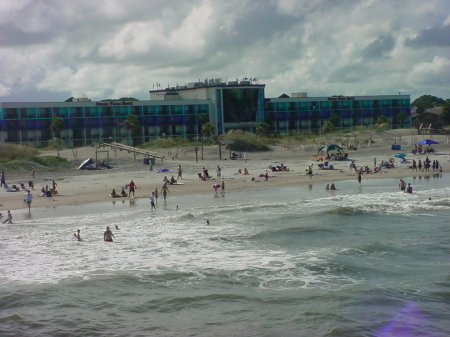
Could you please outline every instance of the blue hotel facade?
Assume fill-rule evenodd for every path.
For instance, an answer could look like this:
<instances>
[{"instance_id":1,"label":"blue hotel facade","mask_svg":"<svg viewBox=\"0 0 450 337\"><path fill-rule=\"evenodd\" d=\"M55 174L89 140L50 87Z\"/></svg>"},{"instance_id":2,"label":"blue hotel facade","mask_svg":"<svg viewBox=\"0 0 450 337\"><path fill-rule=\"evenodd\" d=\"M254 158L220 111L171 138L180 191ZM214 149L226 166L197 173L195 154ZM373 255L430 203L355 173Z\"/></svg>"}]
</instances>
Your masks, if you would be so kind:
<instances>
[{"instance_id":1,"label":"blue hotel facade","mask_svg":"<svg viewBox=\"0 0 450 337\"><path fill-rule=\"evenodd\" d=\"M341 128L350 130L356 126L374 124L379 115L385 115L391 127L410 126L410 95L308 97L304 94L283 95L284 98L265 98L264 93L265 85L247 81L222 83L216 80L202 82L194 82L181 87L150 91L150 101L105 101L93 102L88 100L64 102L14 102L0 103L0 141L7 143L24 143L40 147L55 136L50 128L53 117L62 117L66 126L59 136L65 146L78 146L112 141L131 144L130 132L124 128L123 122L129 114L137 114L141 127L137 143L147 142L162 137L178 137L191 139L199 136L200 125L197 118L199 114L206 114L215 128L215 133L221 135L234 128L254 132L258 124L263 121L269 122L272 133L319 132L332 113L337 113L341 118ZM401 122L396 116L401 112L406 113L407 118Z\"/></svg>"}]
</instances>

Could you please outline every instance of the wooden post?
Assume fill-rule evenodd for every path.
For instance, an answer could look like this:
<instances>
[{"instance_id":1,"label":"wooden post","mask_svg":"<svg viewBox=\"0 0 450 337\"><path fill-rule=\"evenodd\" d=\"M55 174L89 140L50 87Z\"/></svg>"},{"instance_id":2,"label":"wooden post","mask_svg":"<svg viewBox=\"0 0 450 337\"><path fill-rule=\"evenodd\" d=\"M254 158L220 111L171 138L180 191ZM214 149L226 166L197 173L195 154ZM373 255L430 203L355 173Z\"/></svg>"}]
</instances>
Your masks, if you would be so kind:
<instances>
[{"instance_id":1,"label":"wooden post","mask_svg":"<svg viewBox=\"0 0 450 337\"><path fill-rule=\"evenodd\" d=\"M221 154L221 144L220 143L218 144L219 148L219 159L221 160L222 159Z\"/></svg>"}]
</instances>

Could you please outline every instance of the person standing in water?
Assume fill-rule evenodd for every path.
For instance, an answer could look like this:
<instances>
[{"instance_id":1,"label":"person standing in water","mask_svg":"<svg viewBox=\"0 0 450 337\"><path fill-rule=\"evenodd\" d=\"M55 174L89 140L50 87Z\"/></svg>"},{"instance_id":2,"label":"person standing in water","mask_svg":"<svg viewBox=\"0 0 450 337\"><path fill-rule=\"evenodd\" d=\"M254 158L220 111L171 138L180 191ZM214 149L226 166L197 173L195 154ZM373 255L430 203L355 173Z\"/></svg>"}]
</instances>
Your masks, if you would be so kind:
<instances>
[{"instance_id":1,"label":"person standing in water","mask_svg":"<svg viewBox=\"0 0 450 337\"><path fill-rule=\"evenodd\" d=\"M9 209L7 212L7 218L4 222L3 220L3 223L8 223L12 224L12 215Z\"/></svg>"},{"instance_id":2,"label":"person standing in water","mask_svg":"<svg viewBox=\"0 0 450 337\"><path fill-rule=\"evenodd\" d=\"M27 190L27 192L24 196L24 200L27 204L30 212L30 208L32 201L33 197L29 190Z\"/></svg>"},{"instance_id":3,"label":"person standing in water","mask_svg":"<svg viewBox=\"0 0 450 337\"><path fill-rule=\"evenodd\" d=\"M104 241L109 242L113 242L113 237L115 238L114 234L111 231L108 225L106 228L106 231L104 233Z\"/></svg>"},{"instance_id":4,"label":"person standing in water","mask_svg":"<svg viewBox=\"0 0 450 337\"><path fill-rule=\"evenodd\" d=\"M151 210L156 210L155 201L155 192L152 192L152 193L149 197L151 205Z\"/></svg>"},{"instance_id":5,"label":"person standing in water","mask_svg":"<svg viewBox=\"0 0 450 337\"><path fill-rule=\"evenodd\" d=\"M167 194L169 191L168 186L167 188L167 184L164 184L161 189L161 191L163 195L164 200L166 203Z\"/></svg>"},{"instance_id":6,"label":"person standing in water","mask_svg":"<svg viewBox=\"0 0 450 337\"><path fill-rule=\"evenodd\" d=\"M77 233L74 233L74 237L79 241L82 241L80 234L80 228L79 230L78 228Z\"/></svg>"}]
</instances>

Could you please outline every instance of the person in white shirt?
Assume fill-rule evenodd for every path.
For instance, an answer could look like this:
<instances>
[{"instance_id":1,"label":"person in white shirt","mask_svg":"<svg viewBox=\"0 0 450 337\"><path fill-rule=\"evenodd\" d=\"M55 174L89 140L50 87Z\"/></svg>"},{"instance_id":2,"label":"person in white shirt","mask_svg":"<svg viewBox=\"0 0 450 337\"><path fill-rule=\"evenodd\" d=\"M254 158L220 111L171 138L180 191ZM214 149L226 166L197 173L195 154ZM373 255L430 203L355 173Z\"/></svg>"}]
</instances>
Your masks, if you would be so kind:
<instances>
[{"instance_id":1,"label":"person in white shirt","mask_svg":"<svg viewBox=\"0 0 450 337\"><path fill-rule=\"evenodd\" d=\"M27 204L30 212L30 208L32 201L33 196L32 195L28 189L27 192L24 196L24 200Z\"/></svg>"}]
</instances>

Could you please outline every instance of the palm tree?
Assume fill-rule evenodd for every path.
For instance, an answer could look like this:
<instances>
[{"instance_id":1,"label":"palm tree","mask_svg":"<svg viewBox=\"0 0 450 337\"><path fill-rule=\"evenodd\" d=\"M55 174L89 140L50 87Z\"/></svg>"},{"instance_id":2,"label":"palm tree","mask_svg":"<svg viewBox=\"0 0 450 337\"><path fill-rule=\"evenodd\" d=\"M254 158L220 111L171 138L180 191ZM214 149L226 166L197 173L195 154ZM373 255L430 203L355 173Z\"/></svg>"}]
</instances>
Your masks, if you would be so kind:
<instances>
[{"instance_id":1,"label":"palm tree","mask_svg":"<svg viewBox=\"0 0 450 337\"><path fill-rule=\"evenodd\" d=\"M197 122L199 126L202 125L200 128L201 146L201 156L203 161L203 125L208 122L209 118L208 117L205 113L201 113L197 115Z\"/></svg>"},{"instance_id":2,"label":"palm tree","mask_svg":"<svg viewBox=\"0 0 450 337\"><path fill-rule=\"evenodd\" d=\"M403 111L402 111L398 113L396 117L397 119L400 123L400 127L403 128L403 121L408 117L407 114Z\"/></svg>"},{"instance_id":3,"label":"palm tree","mask_svg":"<svg viewBox=\"0 0 450 337\"><path fill-rule=\"evenodd\" d=\"M269 130L271 126L266 122L262 122L258 124L256 128L256 132L261 135L262 135L266 134L268 130Z\"/></svg>"},{"instance_id":4,"label":"palm tree","mask_svg":"<svg viewBox=\"0 0 450 337\"><path fill-rule=\"evenodd\" d=\"M60 139L60 135L61 131L65 128L65 123L63 118L59 117L54 117L51 123L50 128L54 133L54 138Z\"/></svg>"},{"instance_id":5,"label":"palm tree","mask_svg":"<svg viewBox=\"0 0 450 337\"><path fill-rule=\"evenodd\" d=\"M130 132L132 139L132 145L135 146L136 141L136 137L141 127L138 117L134 114L129 114L126 118L123 123L125 129L126 129Z\"/></svg>"}]
</instances>

